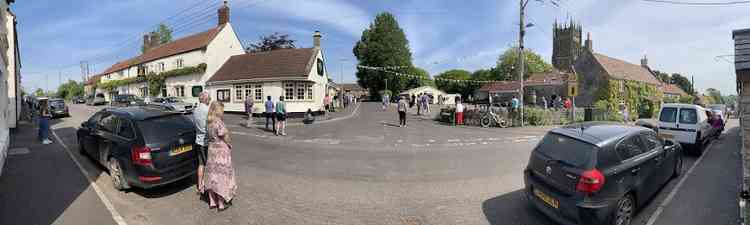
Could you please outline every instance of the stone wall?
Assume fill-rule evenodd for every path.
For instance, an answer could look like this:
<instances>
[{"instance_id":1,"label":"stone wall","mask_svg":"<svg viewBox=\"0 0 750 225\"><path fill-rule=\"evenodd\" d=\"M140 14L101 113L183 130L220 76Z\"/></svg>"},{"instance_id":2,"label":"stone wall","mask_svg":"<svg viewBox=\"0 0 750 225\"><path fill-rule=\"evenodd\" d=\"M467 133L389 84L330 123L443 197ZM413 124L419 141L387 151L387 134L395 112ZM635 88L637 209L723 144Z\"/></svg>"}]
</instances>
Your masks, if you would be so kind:
<instances>
[{"instance_id":1,"label":"stone wall","mask_svg":"<svg viewBox=\"0 0 750 225\"><path fill-rule=\"evenodd\" d=\"M591 52L587 51L584 51L574 65L579 78L578 84L579 86L579 94L576 98L576 105L583 107L593 107L598 97L598 92L603 88L608 88L608 77L607 73L604 69L594 58Z\"/></svg>"}]
</instances>

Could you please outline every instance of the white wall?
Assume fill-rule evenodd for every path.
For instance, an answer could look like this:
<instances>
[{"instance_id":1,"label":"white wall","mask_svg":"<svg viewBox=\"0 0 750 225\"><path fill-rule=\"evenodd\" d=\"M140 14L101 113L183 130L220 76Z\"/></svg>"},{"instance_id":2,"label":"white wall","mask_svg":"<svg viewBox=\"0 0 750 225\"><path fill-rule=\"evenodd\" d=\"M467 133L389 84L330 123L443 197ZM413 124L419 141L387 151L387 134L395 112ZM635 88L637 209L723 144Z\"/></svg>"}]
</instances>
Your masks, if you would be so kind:
<instances>
[{"instance_id":1,"label":"white wall","mask_svg":"<svg viewBox=\"0 0 750 225\"><path fill-rule=\"evenodd\" d=\"M207 46L204 57L204 61L207 65L206 71L201 80L202 85L211 78L216 72L231 56L244 54L245 52L233 28L230 23L227 23L223 29L219 32L211 43Z\"/></svg>"},{"instance_id":2,"label":"white wall","mask_svg":"<svg viewBox=\"0 0 750 225\"><path fill-rule=\"evenodd\" d=\"M7 107L11 102L9 98L9 91L0 91L0 116L0 175L2 174L2 170L7 155L7 151L10 144L10 138L8 124L9 116L11 113L11 107ZM13 74L9 74L7 68L8 63L4 59L0 59L0 90L8 90L9 86L9 78ZM0 1L0 24L7 25L8 6L6 1ZM0 26L0 35L8 36L8 31L7 26ZM0 54L5 54L9 58L14 57L8 55L9 50L4 48L0 50Z\"/></svg>"},{"instance_id":3,"label":"white wall","mask_svg":"<svg viewBox=\"0 0 750 225\"><path fill-rule=\"evenodd\" d=\"M7 122L9 128L16 128L19 116L21 104L20 87L18 86L20 83L20 65L18 62L16 51L16 44L14 40L14 21L15 17L11 13L6 13L6 22L7 38L9 46L7 52L8 63L6 68L8 79L8 94L9 102Z\"/></svg>"}]
</instances>

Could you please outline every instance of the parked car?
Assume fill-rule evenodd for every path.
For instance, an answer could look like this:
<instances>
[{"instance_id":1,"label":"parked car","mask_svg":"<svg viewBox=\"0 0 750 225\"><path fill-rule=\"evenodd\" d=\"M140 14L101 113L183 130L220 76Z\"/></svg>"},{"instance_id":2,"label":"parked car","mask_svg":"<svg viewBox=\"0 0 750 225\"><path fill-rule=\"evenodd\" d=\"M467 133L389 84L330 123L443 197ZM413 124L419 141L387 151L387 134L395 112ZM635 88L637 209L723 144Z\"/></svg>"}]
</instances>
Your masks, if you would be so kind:
<instances>
[{"instance_id":1,"label":"parked car","mask_svg":"<svg viewBox=\"0 0 750 225\"><path fill-rule=\"evenodd\" d=\"M607 224L628 225L640 207L644 206L670 179L680 175L683 163L681 146L673 141L659 139L654 131L643 127L604 123L583 123L554 129L548 132L533 150L527 167L524 171L525 195L534 207L551 218L562 224Z\"/></svg>"},{"instance_id":2,"label":"parked car","mask_svg":"<svg viewBox=\"0 0 750 225\"><path fill-rule=\"evenodd\" d=\"M181 98L177 97L167 97L163 98L157 97L156 98L152 98L150 103L149 104L161 106L166 109L182 113L190 113L193 111L195 104L188 103L183 101Z\"/></svg>"},{"instance_id":3,"label":"parked car","mask_svg":"<svg viewBox=\"0 0 750 225\"><path fill-rule=\"evenodd\" d=\"M86 101L83 97L79 96L77 96L73 98L72 101L75 104L82 104L86 103Z\"/></svg>"},{"instance_id":4,"label":"parked car","mask_svg":"<svg viewBox=\"0 0 750 225\"><path fill-rule=\"evenodd\" d=\"M725 123L728 119L728 113L726 105L720 104L711 104L706 107L714 111L720 111L721 113L722 118Z\"/></svg>"},{"instance_id":5,"label":"parked car","mask_svg":"<svg viewBox=\"0 0 750 225\"><path fill-rule=\"evenodd\" d=\"M143 100L136 96L131 94L121 94L123 95L118 95L114 96L112 101L110 106L119 107L138 106L142 106L146 104Z\"/></svg>"},{"instance_id":6,"label":"parked car","mask_svg":"<svg viewBox=\"0 0 750 225\"><path fill-rule=\"evenodd\" d=\"M63 99L50 99L48 103L49 107L49 110L52 117L66 117L70 116L69 111L69 110Z\"/></svg>"},{"instance_id":7,"label":"parked car","mask_svg":"<svg viewBox=\"0 0 750 225\"><path fill-rule=\"evenodd\" d=\"M173 182L192 175L197 171L197 154L193 151L195 136L194 126L190 118L181 114L152 107L124 107L122 108L109 108L101 110L82 123L77 132L77 138L80 152L89 156L94 160L109 169L111 180L116 189L121 190L133 187L150 188Z\"/></svg>"},{"instance_id":8,"label":"parked car","mask_svg":"<svg viewBox=\"0 0 750 225\"><path fill-rule=\"evenodd\" d=\"M702 154L703 148L711 139L716 131L712 127L708 121L707 110L700 106L691 104L668 103L662 105L659 117L659 133L673 136L676 141L692 150L696 154Z\"/></svg>"},{"instance_id":9,"label":"parked car","mask_svg":"<svg viewBox=\"0 0 750 225\"><path fill-rule=\"evenodd\" d=\"M86 103L88 105L96 106L97 105L102 105L106 104L106 100L104 94L100 93L99 93L92 96L90 96Z\"/></svg>"}]
</instances>

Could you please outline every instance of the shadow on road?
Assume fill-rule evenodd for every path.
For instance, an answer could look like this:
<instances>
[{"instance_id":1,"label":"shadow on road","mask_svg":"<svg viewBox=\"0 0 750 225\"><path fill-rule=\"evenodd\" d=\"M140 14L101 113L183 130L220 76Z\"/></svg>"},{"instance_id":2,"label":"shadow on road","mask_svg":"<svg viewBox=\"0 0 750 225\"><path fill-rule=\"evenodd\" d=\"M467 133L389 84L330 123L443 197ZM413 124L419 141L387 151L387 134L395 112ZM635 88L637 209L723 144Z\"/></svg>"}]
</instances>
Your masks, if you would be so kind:
<instances>
[{"instance_id":1,"label":"shadow on road","mask_svg":"<svg viewBox=\"0 0 750 225\"><path fill-rule=\"evenodd\" d=\"M557 224L531 206L525 197L523 188L509 193L486 200L482 204L482 209L487 220L492 225L520 225L524 224L545 225L553 225Z\"/></svg>"}]
</instances>

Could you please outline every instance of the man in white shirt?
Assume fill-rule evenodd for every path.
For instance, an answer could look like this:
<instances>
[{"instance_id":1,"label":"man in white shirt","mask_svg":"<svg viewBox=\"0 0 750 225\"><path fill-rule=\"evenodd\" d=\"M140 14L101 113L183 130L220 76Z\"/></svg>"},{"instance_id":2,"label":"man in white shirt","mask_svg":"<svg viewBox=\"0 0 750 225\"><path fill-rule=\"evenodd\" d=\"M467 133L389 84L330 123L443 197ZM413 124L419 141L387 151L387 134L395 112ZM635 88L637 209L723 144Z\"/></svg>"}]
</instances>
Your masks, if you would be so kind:
<instances>
[{"instance_id":1,"label":"man in white shirt","mask_svg":"<svg viewBox=\"0 0 750 225\"><path fill-rule=\"evenodd\" d=\"M196 138L195 143L197 148L196 151L198 154L198 162L199 164L197 173L198 179L197 186L198 192L203 193L203 177L204 167L207 160L208 142L206 134L207 134L207 120L210 100L210 96L208 92L204 91L199 96L199 103L193 112L193 121L195 125L196 129Z\"/></svg>"}]
</instances>

